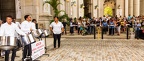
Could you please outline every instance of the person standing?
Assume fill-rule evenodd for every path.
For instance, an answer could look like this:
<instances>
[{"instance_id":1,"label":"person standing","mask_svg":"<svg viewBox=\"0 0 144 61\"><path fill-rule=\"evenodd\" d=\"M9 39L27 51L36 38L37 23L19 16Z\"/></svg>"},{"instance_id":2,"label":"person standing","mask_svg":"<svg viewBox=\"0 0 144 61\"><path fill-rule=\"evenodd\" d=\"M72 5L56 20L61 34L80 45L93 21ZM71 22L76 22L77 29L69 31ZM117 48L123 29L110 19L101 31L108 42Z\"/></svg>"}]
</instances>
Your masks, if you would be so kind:
<instances>
[{"instance_id":1,"label":"person standing","mask_svg":"<svg viewBox=\"0 0 144 61\"><path fill-rule=\"evenodd\" d=\"M108 30L108 25L105 19L103 23L102 22L103 30L104 34L106 34Z\"/></svg>"},{"instance_id":2,"label":"person standing","mask_svg":"<svg viewBox=\"0 0 144 61\"><path fill-rule=\"evenodd\" d=\"M139 35L141 28L141 23L138 21L137 20L136 29L135 38L139 39L140 37L140 33Z\"/></svg>"},{"instance_id":3,"label":"person standing","mask_svg":"<svg viewBox=\"0 0 144 61\"><path fill-rule=\"evenodd\" d=\"M50 25L50 30L52 31L54 40L54 48L56 48L56 42L58 38L58 48L60 48L60 44L61 34L64 30L64 26L63 25L59 20L59 18L55 16L54 19L54 23L53 21Z\"/></svg>"},{"instance_id":4,"label":"person standing","mask_svg":"<svg viewBox=\"0 0 144 61\"><path fill-rule=\"evenodd\" d=\"M114 23L112 19L110 19L109 26L109 35L114 35Z\"/></svg>"},{"instance_id":5,"label":"person standing","mask_svg":"<svg viewBox=\"0 0 144 61\"><path fill-rule=\"evenodd\" d=\"M22 43L21 43L19 35L16 33L14 34L16 35L18 42L17 40L18 48L18 50L21 46L22 48ZM13 21L12 22L16 24L20 30L20 23L15 20L17 19L13 19Z\"/></svg>"},{"instance_id":6,"label":"person standing","mask_svg":"<svg viewBox=\"0 0 144 61\"><path fill-rule=\"evenodd\" d=\"M0 32L0 36L5 36L16 37L15 33L17 33L24 36L26 34L20 30L17 25L12 22L12 16L7 16L6 19L6 23L2 24L1 27ZM12 53L11 61L15 61L16 51L18 49L14 49L13 48ZM5 53L5 61L9 61L9 56L10 50L6 50Z\"/></svg>"},{"instance_id":7,"label":"person standing","mask_svg":"<svg viewBox=\"0 0 144 61\"><path fill-rule=\"evenodd\" d=\"M64 27L64 31L63 34L64 32L66 36L67 32L66 31L66 27L67 23L65 18L64 21L62 23Z\"/></svg>"},{"instance_id":8,"label":"person standing","mask_svg":"<svg viewBox=\"0 0 144 61\"><path fill-rule=\"evenodd\" d=\"M36 20L37 19L33 19L32 21L35 25L36 29L38 29L38 24Z\"/></svg>"},{"instance_id":9,"label":"person standing","mask_svg":"<svg viewBox=\"0 0 144 61\"><path fill-rule=\"evenodd\" d=\"M121 31L120 32L121 28L121 24L119 19L116 24L116 26L118 34L116 35L120 35Z\"/></svg>"},{"instance_id":10,"label":"person standing","mask_svg":"<svg viewBox=\"0 0 144 61\"><path fill-rule=\"evenodd\" d=\"M31 16L30 15L26 15L24 16L25 22L24 20L21 24L21 30L26 34L30 34L31 32L36 30L35 24L32 22L31 21ZM32 52L31 48L31 44L27 44L29 45L25 45L24 48L23 52L23 56L22 60L24 61L24 60L28 55L29 57L33 54L31 54Z\"/></svg>"},{"instance_id":11,"label":"person standing","mask_svg":"<svg viewBox=\"0 0 144 61\"><path fill-rule=\"evenodd\" d=\"M15 23L20 29L20 23L15 20L17 19L13 19L14 20L11 22Z\"/></svg>"},{"instance_id":12,"label":"person standing","mask_svg":"<svg viewBox=\"0 0 144 61\"><path fill-rule=\"evenodd\" d=\"M70 22L70 31L71 35L75 35L73 34L74 32L74 25L73 18Z\"/></svg>"}]
</instances>

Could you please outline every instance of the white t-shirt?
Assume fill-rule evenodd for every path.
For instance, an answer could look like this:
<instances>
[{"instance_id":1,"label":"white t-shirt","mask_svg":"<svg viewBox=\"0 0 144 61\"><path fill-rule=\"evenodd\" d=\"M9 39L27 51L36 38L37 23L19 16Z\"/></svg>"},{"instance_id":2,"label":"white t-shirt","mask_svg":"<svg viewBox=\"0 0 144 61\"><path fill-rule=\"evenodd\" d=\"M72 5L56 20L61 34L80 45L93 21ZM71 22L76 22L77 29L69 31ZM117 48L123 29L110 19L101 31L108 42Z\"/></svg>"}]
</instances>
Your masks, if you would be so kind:
<instances>
[{"instance_id":1,"label":"white t-shirt","mask_svg":"<svg viewBox=\"0 0 144 61\"><path fill-rule=\"evenodd\" d=\"M62 23L60 22L57 23L57 24L54 22L53 21L50 25L50 28L51 26L53 30L52 30L54 34L61 34L62 30L63 26L64 27Z\"/></svg>"},{"instance_id":2,"label":"white t-shirt","mask_svg":"<svg viewBox=\"0 0 144 61\"><path fill-rule=\"evenodd\" d=\"M17 33L21 35L25 35L25 33L20 30L17 25L13 23L10 25L7 23L5 23L1 25L1 27L0 31L1 29L0 36L7 36L18 37L14 34Z\"/></svg>"},{"instance_id":3,"label":"white t-shirt","mask_svg":"<svg viewBox=\"0 0 144 61\"><path fill-rule=\"evenodd\" d=\"M30 30L31 28L34 32L36 29L35 24L33 22L29 22L25 20L25 22L24 20L21 24L21 30L25 33L27 34L31 32Z\"/></svg>"},{"instance_id":4,"label":"white t-shirt","mask_svg":"<svg viewBox=\"0 0 144 61\"><path fill-rule=\"evenodd\" d=\"M19 22L15 22L15 23L20 29L20 23Z\"/></svg>"}]
</instances>

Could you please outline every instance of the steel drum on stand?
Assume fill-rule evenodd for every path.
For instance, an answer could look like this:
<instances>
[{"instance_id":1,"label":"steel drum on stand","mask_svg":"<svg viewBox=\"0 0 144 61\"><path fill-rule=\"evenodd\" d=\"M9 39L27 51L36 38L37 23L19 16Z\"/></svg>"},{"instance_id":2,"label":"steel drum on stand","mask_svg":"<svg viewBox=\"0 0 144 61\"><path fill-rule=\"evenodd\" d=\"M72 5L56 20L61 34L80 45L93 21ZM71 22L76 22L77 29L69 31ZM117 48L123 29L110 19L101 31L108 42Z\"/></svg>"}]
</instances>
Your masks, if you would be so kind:
<instances>
[{"instance_id":1,"label":"steel drum on stand","mask_svg":"<svg viewBox=\"0 0 144 61\"><path fill-rule=\"evenodd\" d=\"M24 45L27 45L35 42L36 41L32 34L27 34L29 35L22 36L21 39Z\"/></svg>"},{"instance_id":2,"label":"steel drum on stand","mask_svg":"<svg viewBox=\"0 0 144 61\"><path fill-rule=\"evenodd\" d=\"M36 31L32 31L33 36L37 38L38 37L39 37L43 34L42 29L37 29Z\"/></svg>"},{"instance_id":3,"label":"steel drum on stand","mask_svg":"<svg viewBox=\"0 0 144 61\"><path fill-rule=\"evenodd\" d=\"M16 45L17 41L16 37L6 36L0 36L0 49L3 50L10 50L14 49L17 45L17 43Z\"/></svg>"},{"instance_id":4,"label":"steel drum on stand","mask_svg":"<svg viewBox=\"0 0 144 61\"><path fill-rule=\"evenodd\" d=\"M44 30L44 34L45 36L49 36L49 31L48 30Z\"/></svg>"}]
</instances>

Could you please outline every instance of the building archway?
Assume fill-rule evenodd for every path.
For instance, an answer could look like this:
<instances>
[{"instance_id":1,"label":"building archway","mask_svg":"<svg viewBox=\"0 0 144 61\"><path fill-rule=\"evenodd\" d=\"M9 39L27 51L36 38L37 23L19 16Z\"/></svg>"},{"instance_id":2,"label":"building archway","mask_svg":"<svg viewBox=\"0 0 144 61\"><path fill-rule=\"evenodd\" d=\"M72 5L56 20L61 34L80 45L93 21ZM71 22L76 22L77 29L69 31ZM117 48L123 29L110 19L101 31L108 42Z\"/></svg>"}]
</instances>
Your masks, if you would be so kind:
<instances>
[{"instance_id":1,"label":"building archway","mask_svg":"<svg viewBox=\"0 0 144 61\"><path fill-rule=\"evenodd\" d=\"M92 3L91 5L91 0L83 0L84 2L84 16L90 18L91 18L91 7Z\"/></svg>"},{"instance_id":2,"label":"building archway","mask_svg":"<svg viewBox=\"0 0 144 61\"><path fill-rule=\"evenodd\" d=\"M14 17L12 18L16 18L16 13L15 4L15 0L0 0L0 18L1 20L5 20L6 16L10 15Z\"/></svg>"},{"instance_id":3,"label":"building archway","mask_svg":"<svg viewBox=\"0 0 144 61\"><path fill-rule=\"evenodd\" d=\"M115 16L116 14L116 8L115 4L116 6L115 0L105 0L104 3L104 15L109 16Z\"/></svg>"}]
</instances>

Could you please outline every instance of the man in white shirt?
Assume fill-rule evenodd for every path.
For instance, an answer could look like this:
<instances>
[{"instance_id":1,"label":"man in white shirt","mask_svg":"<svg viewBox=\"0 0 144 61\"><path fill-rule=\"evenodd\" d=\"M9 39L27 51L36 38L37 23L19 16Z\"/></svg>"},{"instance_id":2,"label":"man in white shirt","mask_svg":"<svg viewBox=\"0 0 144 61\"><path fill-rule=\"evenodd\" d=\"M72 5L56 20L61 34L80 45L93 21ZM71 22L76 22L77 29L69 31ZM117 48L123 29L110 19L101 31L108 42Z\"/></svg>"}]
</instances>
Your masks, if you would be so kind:
<instances>
[{"instance_id":1,"label":"man in white shirt","mask_svg":"<svg viewBox=\"0 0 144 61\"><path fill-rule=\"evenodd\" d=\"M31 16L30 15L26 15L24 16L25 22L24 20L21 24L21 30L26 34L32 33L31 32L36 30L35 25L32 21L31 23ZM27 45L25 45L24 48L23 52L23 56L22 60L23 60L27 57L25 56L31 56L32 54L31 55L32 51L31 48L31 44Z\"/></svg>"},{"instance_id":2,"label":"man in white shirt","mask_svg":"<svg viewBox=\"0 0 144 61\"><path fill-rule=\"evenodd\" d=\"M54 43L54 48L56 48L56 41L58 38L58 47L59 49L60 45L61 34L64 30L63 24L58 20L58 17L54 17L54 23L53 21L50 25L50 29L53 33Z\"/></svg>"},{"instance_id":3,"label":"man in white shirt","mask_svg":"<svg viewBox=\"0 0 144 61\"><path fill-rule=\"evenodd\" d=\"M13 19L13 23L15 23L20 29L20 23L15 20L17 19Z\"/></svg>"},{"instance_id":4,"label":"man in white shirt","mask_svg":"<svg viewBox=\"0 0 144 61\"><path fill-rule=\"evenodd\" d=\"M6 23L5 23L1 25L1 27L0 31L1 29L0 36L7 36L16 37L15 33L17 33L21 35L25 35L25 33L20 30L16 24L12 23L12 17L11 16L7 16L6 19ZM11 61L15 61L14 58L15 60L16 53L16 49L11 50L13 51L12 54ZM6 51L5 52L5 61L9 61L9 55L10 51L8 50Z\"/></svg>"}]
</instances>

